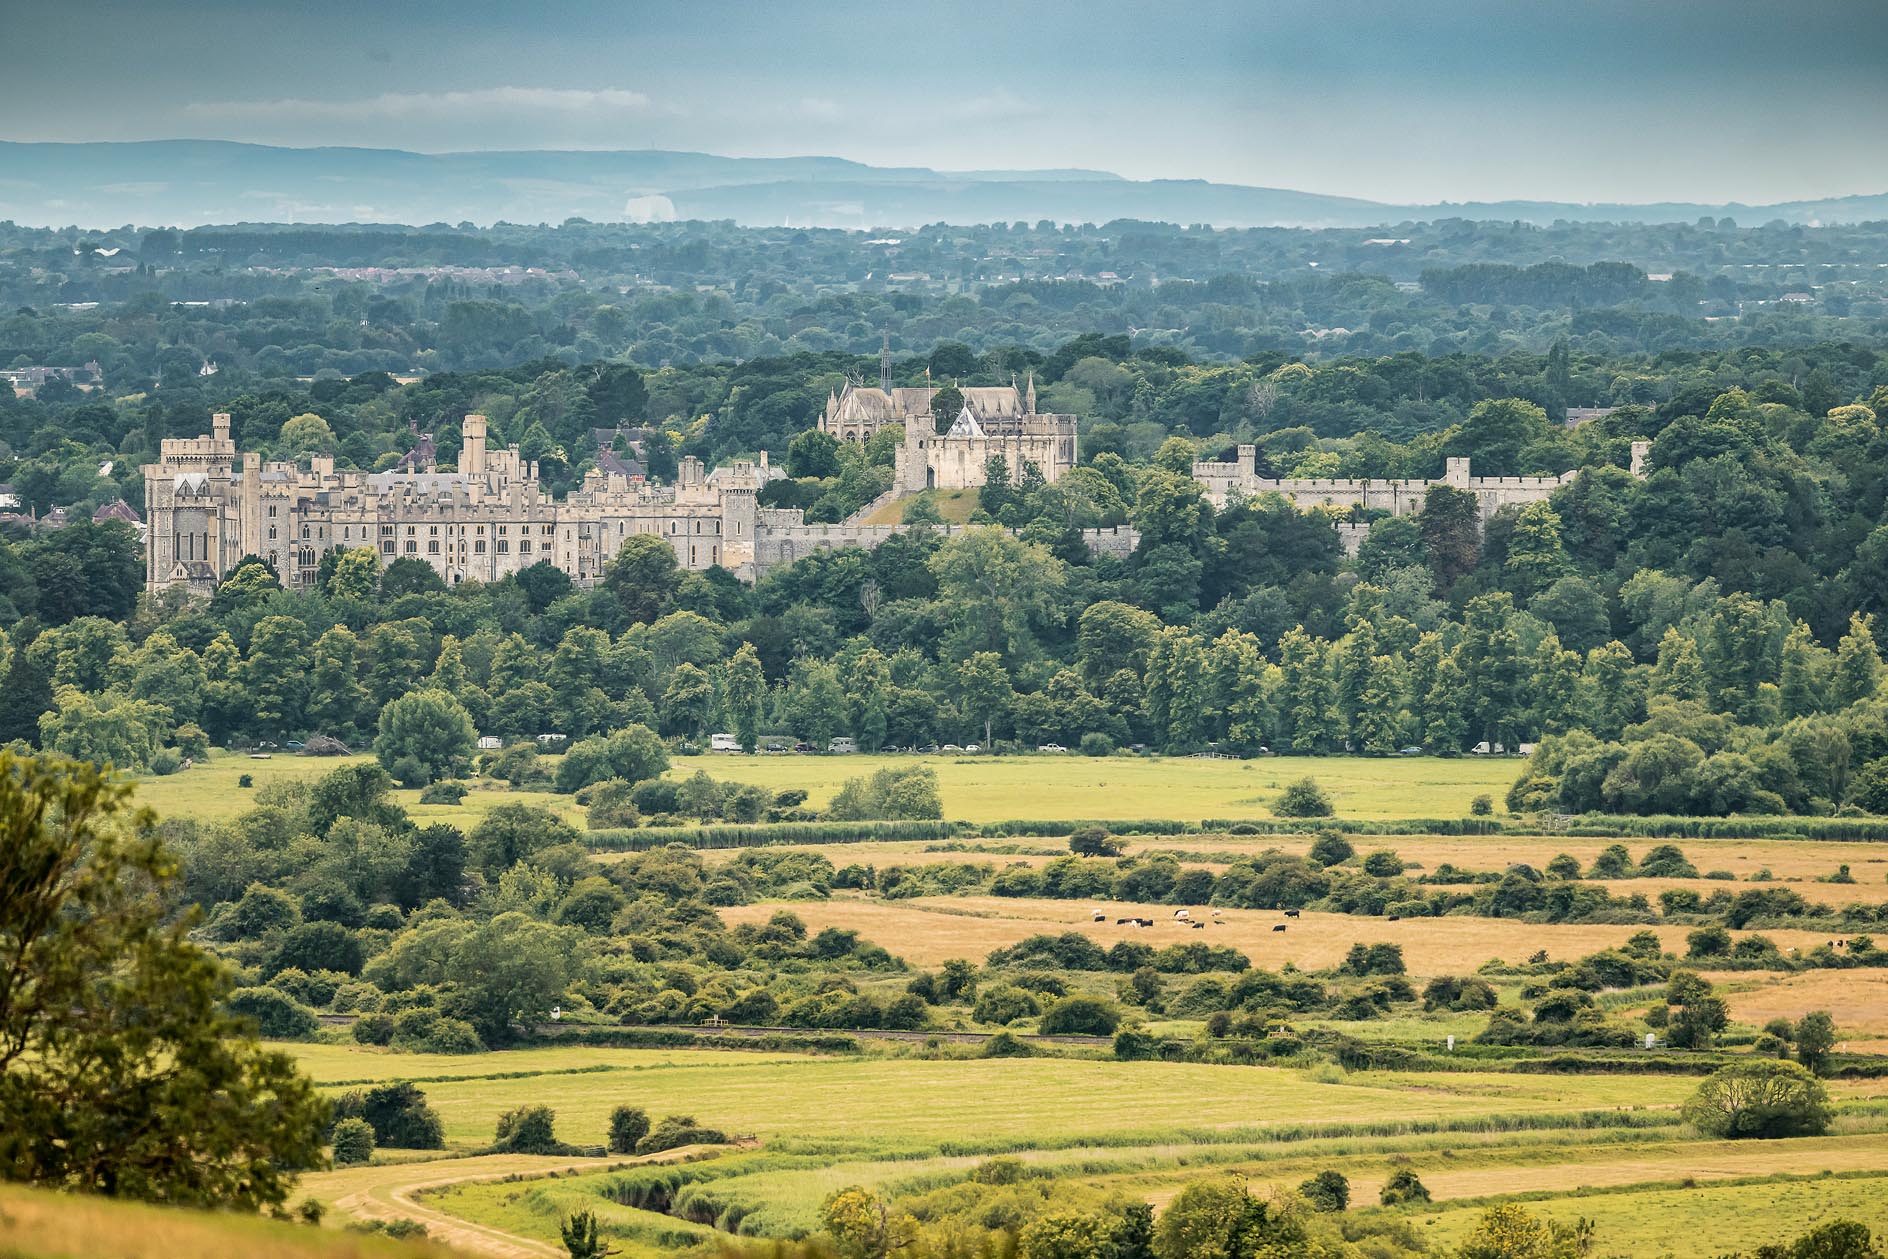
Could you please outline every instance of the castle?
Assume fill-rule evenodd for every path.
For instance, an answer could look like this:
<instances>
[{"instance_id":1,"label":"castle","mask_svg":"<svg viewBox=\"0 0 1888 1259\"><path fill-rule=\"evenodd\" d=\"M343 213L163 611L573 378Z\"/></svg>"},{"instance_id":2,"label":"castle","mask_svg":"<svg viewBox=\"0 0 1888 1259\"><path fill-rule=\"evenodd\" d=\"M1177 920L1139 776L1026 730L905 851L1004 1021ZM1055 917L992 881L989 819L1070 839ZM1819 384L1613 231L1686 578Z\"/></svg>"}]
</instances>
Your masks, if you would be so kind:
<instances>
[{"instance_id":1,"label":"castle","mask_svg":"<svg viewBox=\"0 0 1888 1259\"><path fill-rule=\"evenodd\" d=\"M675 486L655 486L615 471L592 470L575 491L560 501L541 488L535 463L522 459L517 446L490 451L486 417L466 415L457 472L441 472L430 459L430 439L389 471L374 473L337 469L332 457L315 457L306 464L262 461L256 453L238 453L230 433L230 415L218 413L207 436L162 441L158 463L146 466L147 590L154 595L176 587L207 596L243 555L268 559L289 589L311 588L322 553L337 547L371 547L383 566L400 557L425 561L449 585L468 579L489 582L548 560L583 586L593 585L629 535L654 533L671 543L679 566L695 572L719 565L751 576L759 516L758 491L773 474L765 455L705 472L700 459L682 459Z\"/></svg>"},{"instance_id":2,"label":"castle","mask_svg":"<svg viewBox=\"0 0 1888 1259\"><path fill-rule=\"evenodd\" d=\"M1235 460L1196 460L1191 471L1217 509L1235 497L1251 498L1261 494L1280 494L1301 510L1321 508L1380 510L1396 517L1420 512L1432 487L1445 486L1474 495L1484 524L1500 507L1545 501L1579 475L1577 470L1553 476L1476 477L1471 474L1469 458L1446 458L1443 479L1268 478L1258 472L1258 446L1244 443L1237 447ZM1631 475L1642 478L1651 443L1637 440L1631 446Z\"/></svg>"},{"instance_id":3,"label":"castle","mask_svg":"<svg viewBox=\"0 0 1888 1259\"><path fill-rule=\"evenodd\" d=\"M838 441L863 443L887 426L901 426L904 436L896 452L893 489L902 495L930 489L958 489L982 486L989 459L1002 458L1013 481L1022 477L1026 465L1032 465L1051 483L1077 464L1077 417L1038 412L1033 375L1025 386L969 387L961 389L962 405L945 432L939 434L932 404L940 391L937 387L891 387L887 366L877 388L848 383L842 392L830 393L818 427Z\"/></svg>"},{"instance_id":4,"label":"castle","mask_svg":"<svg viewBox=\"0 0 1888 1259\"><path fill-rule=\"evenodd\" d=\"M234 445L229 414L217 413L209 435L162 441L158 463L145 466L148 593L177 589L207 597L244 555L266 558L290 590L313 588L323 552L338 548L371 548L383 566L400 557L426 562L449 586L469 579L489 583L547 560L584 588L595 584L627 538L641 533L662 537L687 572L722 567L749 581L820 549L878 546L905 526L807 523L799 509L760 507L759 492L780 475L765 454L708 471L697 457L681 459L675 485L652 485L621 460L607 460L561 501L547 492L517 446L488 450L488 420L477 413L464 417L458 471L440 471L430 435L418 434L414 449L383 473L337 469L333 457L270 463ZM903 424L892 498L931 489L981 486L987 459L1000 455L1016 477L1031 463L1051 482L1076 465L1075 418L1036 413L1033 382L1027 387L969 388L948 433L937 434L930 412L936 389L849 388L830 398L819 427L841 441L864 442L886 425ZM1442 480L1270 479L1259 474L1257 446L1241 445L1234 461L1196 461L1192 472L1216 507L1236 498L1279 493L1299 508L1361 508L1403 515L1419 512L1433 486L1447 485L1476 495L1484 521L1501 506L1543 501L1576 476L1481 478L1471 476L1468 459L1450 458ZM1131 526L1084 531L1089 549L1105 554L1130 554L1139 540ZM1354 552L1368 525L1339 524L1345 548ZM1650 444L1633 443L1632 473L1641 477ZM948 536L964 526L929 525Z\"/></svg>"}]
</instances>

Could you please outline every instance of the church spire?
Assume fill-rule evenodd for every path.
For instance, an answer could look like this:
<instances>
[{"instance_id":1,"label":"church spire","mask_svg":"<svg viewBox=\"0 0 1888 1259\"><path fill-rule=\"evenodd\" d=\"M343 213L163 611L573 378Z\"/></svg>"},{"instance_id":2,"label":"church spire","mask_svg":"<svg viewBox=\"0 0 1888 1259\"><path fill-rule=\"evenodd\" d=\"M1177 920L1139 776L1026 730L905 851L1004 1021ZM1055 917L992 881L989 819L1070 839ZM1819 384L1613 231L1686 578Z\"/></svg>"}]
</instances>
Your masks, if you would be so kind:
<instances>
[{"instance_id":1,"label":"church spire","mask_svg":"<svg viewBox=\"0 0 1888 1259\"><path fill-rule=\"evenodd\" d=\"M1024 399L1024 414L1035 414L1037 409L1037 400L1033 377L1033 368L1027 375L1027 387Z\"/></svg>"},{"instance_id":2,"label":"church spire","mask_svg":"<svg viewBox=\"0 0 1888 1259\"><path fill-rule=\"evenodd\" d=\"M891 355L889 347L889 333L882 333L882 344L879 359L881 389L889 395L891 388Z\"/></svg>"}]
</instances>

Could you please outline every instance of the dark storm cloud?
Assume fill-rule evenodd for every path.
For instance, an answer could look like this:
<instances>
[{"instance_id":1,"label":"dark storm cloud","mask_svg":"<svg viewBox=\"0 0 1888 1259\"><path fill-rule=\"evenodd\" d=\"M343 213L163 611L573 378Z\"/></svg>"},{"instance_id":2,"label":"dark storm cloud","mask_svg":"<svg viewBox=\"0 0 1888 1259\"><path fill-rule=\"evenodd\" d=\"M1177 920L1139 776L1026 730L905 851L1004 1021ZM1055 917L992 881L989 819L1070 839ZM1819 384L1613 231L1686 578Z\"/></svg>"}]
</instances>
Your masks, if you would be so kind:
<instances>
[{"instance_id":1,"label":"dark storm cloud","mask_svg":"<svg viewBox=\"0 0 1888 1259\"><path fill-rule=\"evenodd\" d=\"M4 39L15 50L0 86L0 129L15 140L213 136L275 143L380 145L430 149L517 147L666 147L761 155L828 153L877 163L964 167L1087 166L1139 177L1204 177L1404 200L1531 196L1594 200L1682 198L1765 200L1881 189L1888 147L1888 6L1877 0L1758 3L1753 0L1596 0L1557 6L1475 0L1151 4L1058 0L1000 8L982 3L551 3L458 2L32 3L14 0Z\"/></svg>"}]
</instances>

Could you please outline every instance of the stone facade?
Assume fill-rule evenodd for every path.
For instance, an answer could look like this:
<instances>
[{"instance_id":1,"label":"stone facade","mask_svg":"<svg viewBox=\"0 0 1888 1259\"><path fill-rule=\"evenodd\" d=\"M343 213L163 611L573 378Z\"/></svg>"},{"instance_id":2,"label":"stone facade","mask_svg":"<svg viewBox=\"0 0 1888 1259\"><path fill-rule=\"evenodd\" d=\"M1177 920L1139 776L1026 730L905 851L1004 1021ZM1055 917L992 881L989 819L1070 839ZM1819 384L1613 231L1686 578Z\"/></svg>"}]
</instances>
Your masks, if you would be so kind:
<instances>
[{"instance_id":1,"label":"stone facade","mask_svg":"<svg viewBox=\"0 0 1888 1259\"><path fill-rule=\"evenodd\" d=\"M964 404L946 432L939 434L932 404L938 388L847 385L843 392L831 394L818 426L836 440L862 443L887 426L900 426L905 437L896 454L894 491L906 495L929 489L961 489L982 486L989 459L1003 458L1012 478L1021 478L1026 464L1033 464L1050 483L1075 466L1078 457L1077 422L1074 416L1037 412L1033 376L1025 386L971 387L961 389Z\"/></svg>"},{"instance_id":2,"label":"stone facade","mask_svg":"<svg viewBox=\"0 0 1888 1259\"><path fill-rule=\"evenodd\" d=\"M269 559L289 589L312 587L322 552L338 547L370 547L384 565L399 557L424 560L450 585L465 580L493 581L547 559L583 586L593 584L628 536L654 533L670 543L682 568L697 571L718 565L752 573L760 488L771 475L766 456L705 472L699 459L683 459L675 486L659 486L596 470L562 501L542 489L535 464L522 459L516 447L490 452L484 416L466 416L458 472L441 472L433 465L374 473L337 469L332 458L316 457L307 464L262 461L258 455L236 451L226 414L217 414L209 436L163 441L158 464L146 465L147 590L153 594L175 587L207 595L240 558L251 553Z\"/></svg>"},{"instance_id":3,"label":"stone facade","mask_svg":"<svg viewBox=\"0 0 1888 1259\"><path fill-rule=\"evenodd\" d=\"M1476 495L1484 524L1500 507L1544 501L1578 476L1577 470L1550 477L1474 477L1467 458L1447 458L1441 480L1312 478L1278 479L1261 476L1257 468L1257 446L1240 444L1234 461L1196 461L1192 472L1216 507L1223 507L1229 499L1271 493L1282 495L1301 510L1322 507L1380 510L1396 516L1420 513L1432 486L1443 485ZM1642 477L1650 443L1636 441L1632 446L1632 475Z\"/></svg>"}]
</instances>

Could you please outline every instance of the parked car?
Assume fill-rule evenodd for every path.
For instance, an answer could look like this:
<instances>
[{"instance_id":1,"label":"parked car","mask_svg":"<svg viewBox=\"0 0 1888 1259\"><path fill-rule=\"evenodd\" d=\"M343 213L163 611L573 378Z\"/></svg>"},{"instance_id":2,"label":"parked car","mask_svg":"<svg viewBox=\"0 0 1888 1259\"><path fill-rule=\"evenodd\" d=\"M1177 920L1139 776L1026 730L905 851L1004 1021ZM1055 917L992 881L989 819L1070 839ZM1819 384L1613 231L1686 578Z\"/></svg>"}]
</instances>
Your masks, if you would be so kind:
<instances>
[{"instance_id":1,"label":"parked car","mask_svg":"<svg viewBox=\"0 0 1888 1259\"><path fill-rule=\"evenodd\" d=\"M1419 746L1411 746L1400 749L1399 755L1407 757L1420 756L1424 754L1424 749Z\"/></svg>"},{"instance_id":2,"label":"parked car","mask_svg":"<svg viewBox=\"0 0 1888 1259\"><path fill-rule=\"evenodd\" d=\"M1068 750L1060 744L1050 743L1038 745L1037 751L1040 753L1062 753Z\"/></svg>"},{"instance_id":3,"label":"parked car","mask_svg":"<svg viewBox=\"0 0 1888 1259\"><path fill-rule=\"evenodd\" d=\"M967 753L971 754L975 754L981 751L980 745L974 743L965 746L963 750Z\"/></svg>"},{"instance_id":4,"label":"parked car","mask_svg":"<svg viewBox=\"0 0 1888 1259\"><path fill-rule=\"evenodd\" d=\"M300 750L306 746L302 741L296 740L289 740L285 742L284 747L291 750Z\"/></svg>"}]
</instances>

